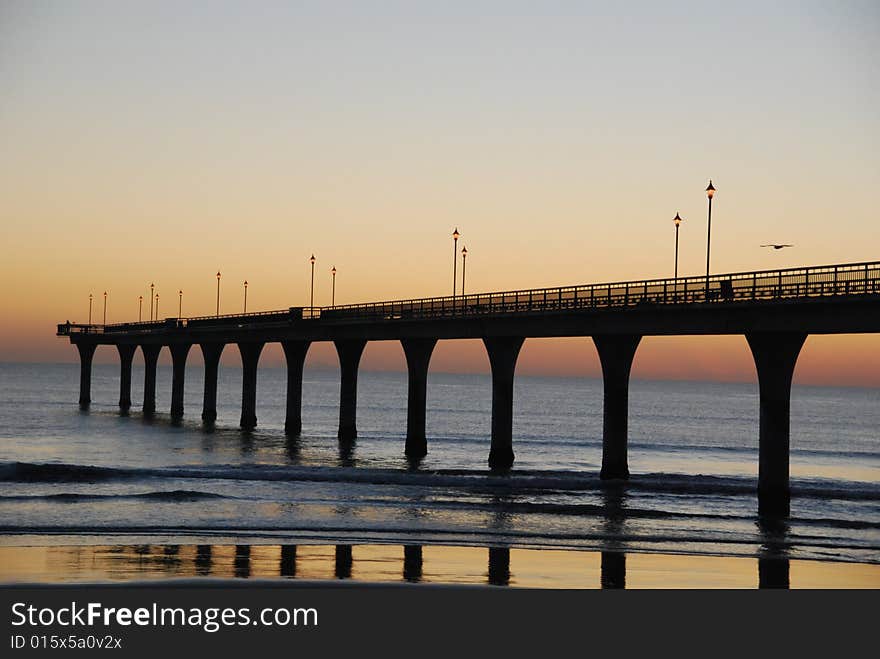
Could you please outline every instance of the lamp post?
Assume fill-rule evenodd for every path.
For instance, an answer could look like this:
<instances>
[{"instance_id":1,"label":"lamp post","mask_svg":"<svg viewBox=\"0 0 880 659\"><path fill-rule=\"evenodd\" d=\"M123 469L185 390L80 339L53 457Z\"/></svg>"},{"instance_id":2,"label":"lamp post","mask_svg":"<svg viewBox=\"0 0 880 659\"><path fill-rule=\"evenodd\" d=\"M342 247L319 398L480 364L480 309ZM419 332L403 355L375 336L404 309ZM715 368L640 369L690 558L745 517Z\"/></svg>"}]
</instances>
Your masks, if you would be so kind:
<instances>
[{"instance_id":1,"label":"lamp post","mask_svg":"<svg viewBox=\"0 0 880 659\"><path fill-rule=\"evenodd\" d=\"M182 296L183 294L182 290L179 290L179 302L178 318L179 320L182 316Z\"/></svg>"},{"instance_id":2,"label":"lamp post","mask_svg":"<svg viewBox=\"0 0 880 659\"><path fill-rule=\"evenodd\" d=\"M142 318L142 304L143 296L139 294L138 298L139 302L138 321L139 322L141 322Z\"/></svg>"},{"instance_id":3,"label":"lamp post","mask_svg":"<svg viewBox=\"0 0 880 659\"><path fill-rule=\"evenodd\" d=\"M453 305L454 307L454 300L456 292L457 276L457 241L460 235L456 227L452 235L454 243L453 256L453 266L454 264L453 273L453 290L452 288Z\"/></svg>"},{"instance_id":4,"label":"lamp post","mask_svg":"<svg viewBox=\"0 0 880 659\"><path fill-rule=\"evenodd\" d=\"M463 298L465 294L466 263L467 251L466 246L463 246L462 253L461 251L463 264L462 273L462 285L461 294Z\"/></svg>"},{"instance_id":5,"label":"lamp post","mask_svg":"<svg viewBox=\"0 0 880 659\"><path fill-rule=\"evenodd\" d=\"M150 310L150 320L153 321L154 319L154 305L153 307L154 299L154 283L151 283L150 286L151 291L150 298L151 307Z\"/></svg>"},{"instance_id":6,"label":"lamp post","mask_svg":"<svg viewBox=\"0 0 880 659\"><path fill-rule=\"evenodd\" d=\"M335 307L335 282L337 270L334 265L331 270L332 280L331 307Z\"/></svg>"},{"instance_id":7,"label":"lamp post","mask_svg":"<svg viewBox=\"0 0 880 659\"><path fill-rule=\"evenodd\" d=\"M314 271L316 259L313 253L310 258L311 270L310 300L310 313L314 306Z\"/></svg>"},{"instance_id":8,"label":"lamp post","mask_svg":"<svg viewBox=\"0 0 880 659\"><path fill-rule=\"evenodd\" d=\"M675 251L674 274L674 278L677 284L678 272L678 266L679 244L679 228L682 221L678 212L673 220L675 225Z\"/></svg>"},{"instance_id":9,"label":"lamp post","mask_svg":"<svg viewBox=\"0 0 880 659\"><path fill-rule=\"evenodd\" d=\"M708 301L709 293L710 258L711 236L711 221L712 201L715 191L715 189L710 178L709 184L706 189L706 192L708 200L708 212L707 235L707 247L706 270L706 298Z\"/></svg>"},{"instance_id":10,"label":"lamp post","mask_svg":"<svg viewBox=\"0 0 880 659\"><path fill-rule=\"evenodd\" d=\"M157 292L155 295L155 312L156 320L158 320L159 310L159 295Z\"/></svg>"},{"instance_id":11,"label":"lamp post","mask_svg":"<svg viewBox=\"0 0 880 659\"><path fill-rule=\"evenodd\" d=\"M90 292L89 297L89 307L88 324L91 325L92 315L92 306L93 296Z\"/></svg>"},{"instance_id":12,"label":"lamp post","mask_svg":"<svg viewBox=\"0 0 880 659\"><path fill-rule=\"evenodd\" d=\"M217 282L216 301L216 316L220 317L219 316L220 306L220 284L221 274L219 270L216 275Z\"/></svg>"},{"instance_id":13,"label":"lamp post","mask_svg":"<svg viewBox=\"0 0 880 659\"><path fill-rule=\"evenodd\" d=\"M244 288L244 300L243 313L247 314L247 299L248 283L246 279L243 284Z\"/></svg>"},{"instance_id":14,"label":"lamp post","mask_svg":"<svg viewBox=\"0 0 880 659\"><path fill-rule=\"evenodd\" d=\"M103 301L103 325L106 325L107 315L107 291L104 291L103 296L104 300Z\"/></svg>"}]
</instances>

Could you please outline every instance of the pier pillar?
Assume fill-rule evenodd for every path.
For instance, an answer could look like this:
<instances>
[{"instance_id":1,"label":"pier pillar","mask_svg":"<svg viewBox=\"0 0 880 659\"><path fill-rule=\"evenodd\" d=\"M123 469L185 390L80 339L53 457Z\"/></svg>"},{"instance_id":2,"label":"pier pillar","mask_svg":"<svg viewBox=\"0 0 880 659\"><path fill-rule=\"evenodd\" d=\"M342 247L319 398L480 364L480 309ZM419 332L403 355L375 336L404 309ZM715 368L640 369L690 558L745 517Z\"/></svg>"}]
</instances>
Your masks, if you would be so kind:
<instances>
[{"instance_id":1,"label":"pier pillar","mask_svg":"<svg viewBox=\"0 0 880 659\"><path fill-rule=\"evenodd\" d=\"M184 407L185 366L188 353L192 344L184 343L173 343L168 347L171 353L173 373L172 379L171 416L172 420L179 420L183 417Z\"/></svg>"},{"instance_id":2,"label":"pier pillar","mask_svg":"<svg viewBox=\"0 0 880 659\"><path fill-rule=\"evenodd\" d=\"M311 341L295 340L281 341L287 364L287 383L285 433L289 436L296 437L301 434L302 424L302 383L304 363Z\"/></svg>"},{"instance_id":3,"label":"pier pillar","mask_svg":"<svg viewBox=\"0 0 880 659\"><path fill-rule=\"evenodd\" d=\"M405 448L405 454L411 458L421 458L427 454L426 428L426 403L427 377L429 362L436 343L436 339L402 339L401 343L406 356L408 371L408 389L407 434Z\"/></svg>"},{"instance_id":4,"label":"pier pillar","mask_svg":"<svg viewBox=\"0 0 880 659\"><path fill-rule=\"evenodd\" d=\"M120 359L120 393L119 404L120 410L124 413L130 409L131 405L131 381L133 356L136 350L137 346L132 344L118 344L116 345Z\"/></svg>"},{"instance_id":5,"label":"pier pillar","mask_svg":"<svg viewBox=\"0 0 880 659\"><path fill-rule=\"evenodd\" d=\"M522 337L483 338L490 362L492 375L492 401L491 444L489 458L489 469L508 469L514 464L514 455L512 443L513 389L515 367L519 352L524 341Z\"/></svg>"},{"instance_id":6,"label":"pier pillar","mask_svg":"<svg viewBox=\"0 0 880 659\"><path fill-rule=\"evenodd\" d=\"M357 379L359 362L364 348L366 344L366 340L339 340L334 342L339 358L341 374L340 407L338 439L343 442L353 441L357 435L356 420L357 398Z\"/></svg>"},{"instance_id":7,"label":"pier pillar","mask_svg":"<svg viewBox=\"0 0 880 659\"><path fill-rule=\"evenodd\" d=\"M604 389L603 418L603 452L600 479L625 479L629 478L627 450L628 420L628 393L630 373L635 353L641 339L641 335L598 335L592 337L602 365Z\"/></svg>"},{"instance_id":8,"label":"pier pillar","mask_svg":"<svg viewBox=\"0 0 880 659\"><path fill-rule=\"evenodd\" d=\"M217 413L217 386L219 362L225 343L203 343L199 345L203 355L204 365L204 383L203 408L201 416L203 423L211 426L216 421Z\"/></svg>"},{"instance_id":9,"label":"pier pillar","mask_svg":"<svg viewBox=\"0 0 880 659\"><path fill-rule=\"evenodd\" d=\"M143 415L146 417L151 417L155 414L156 404L156 377L158 357L162 347L161 345L148 344L140 346L144 355L145 367L143 405Z\"/></svg>"},{"instance_id":10,"label":"pier pillar","mask_svg":"<svg viewBox=\"0 0 880 659\"><path fill-rule=\"evenodd\" d=\"M87 410L90 405L91 373L93 356L97 346L95 343L78 343L76 344L81 360L79 404L81 410Z\"/></svg>"},{"instance_id":11,"label":"pier pillar","mask_svg":"<svg viewBox=\"0 0 880 659\"><path fill-rule=\"evenodd\" d=\"M257 370L259 358L264 345L264 342L240 342L238 346L241 354L243 374L242 389L242 408L240 426L242 430L252 430L257 426L256 409L256 396Z\"/></svg>"},{"instance_id":12,"label":"pier pillar","mask_svg":"<svg viewBox=\"0 0 880 659\"><path fill-rule=\"evenodd\" d=\"M806 333L792 332L774 333L749 333L746 337L755 361L759 385L760 411L759 434L759 478L758 483L759 515L789 516L790 508L789 473L790 413L790 397L792 377L799 353L807 337Z\"/></svg>"}]
</instances>

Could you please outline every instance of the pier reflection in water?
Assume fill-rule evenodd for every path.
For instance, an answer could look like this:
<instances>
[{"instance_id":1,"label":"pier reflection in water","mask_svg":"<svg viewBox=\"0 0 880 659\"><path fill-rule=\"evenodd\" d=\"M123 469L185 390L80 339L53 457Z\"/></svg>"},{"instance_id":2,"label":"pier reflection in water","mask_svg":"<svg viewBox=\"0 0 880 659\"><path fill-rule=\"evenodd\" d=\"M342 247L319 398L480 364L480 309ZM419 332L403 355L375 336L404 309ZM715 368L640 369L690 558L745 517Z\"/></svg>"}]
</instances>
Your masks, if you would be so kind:
<instances>
[{"instance_id":1,"label":"pier reflection in water","mask_svg":"<svg viewBox=\"0 0 880 659\"><path fill-rule=\"evenodd\" d=\"M579 588L697 588L880 587L880 565L792 560L787 556L784 527L761 528L765 542L757 558L629 553L610 550L601 552L523 549L500 546L484 547L397 545L153 545L0 547L0 582L52 582L135 581L182 578L336 580L383 583L480 584L496 587Z\"/></svg>"}]
</instances>

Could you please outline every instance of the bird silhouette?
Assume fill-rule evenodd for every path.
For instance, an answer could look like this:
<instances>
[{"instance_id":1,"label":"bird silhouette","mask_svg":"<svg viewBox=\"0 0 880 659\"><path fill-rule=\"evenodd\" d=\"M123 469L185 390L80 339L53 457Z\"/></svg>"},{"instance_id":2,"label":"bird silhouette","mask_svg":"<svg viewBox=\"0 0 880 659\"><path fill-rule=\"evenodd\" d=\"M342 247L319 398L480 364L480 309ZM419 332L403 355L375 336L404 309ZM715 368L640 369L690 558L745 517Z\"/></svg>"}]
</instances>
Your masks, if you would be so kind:
<instances>
[{"instance_id":1,"label":"bird silhouette","mask_svg":"<svg viewBox=\"0 0 880 659\"><path fill-rule=\"evenodd\" d=\"M761 245L761 247L771 247L776 250L779 250L783 248L789 247L793 247L795 245L789 244L764 244L766 245Z\"/></svg>"}]
</instances>

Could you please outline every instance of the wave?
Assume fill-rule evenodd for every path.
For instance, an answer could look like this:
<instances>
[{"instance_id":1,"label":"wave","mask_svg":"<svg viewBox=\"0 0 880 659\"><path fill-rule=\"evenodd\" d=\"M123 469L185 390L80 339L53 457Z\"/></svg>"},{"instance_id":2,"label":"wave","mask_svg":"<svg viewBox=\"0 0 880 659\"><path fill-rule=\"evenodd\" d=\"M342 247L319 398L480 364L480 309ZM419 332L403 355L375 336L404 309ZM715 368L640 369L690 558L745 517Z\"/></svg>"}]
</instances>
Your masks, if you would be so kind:
<instances>
[{"instance_id":1,"label":"wave","mask_svg":"<svg viewBox=\"0 0 880 659\"><path fill-rule=\"evenodd\" d=\"M0 502L7 501L22 501L45 500L60 502L83 502L105 500L124 500L128 499L173 502L196 501L200 500L236 498L215 493L192 490L172 490L168 491L155 491L138 493L120 494L59 493L42 495L0 495Z\"/></svg>"},{"instance_id":2,"label":"wave","mask_svg":"<svg viewBox=\"0 0 880 659\"><path fill-rule=\"evenodd\" d=\"M58 463L34 463L13 462L0 464L0 482L40 483L95 482L131 479L198 479L267 482L317 482L445 488L483 493L517 493L595 491L599 492L636 491L677 495L756 496L757 482L754 477L695 475L668 473L635 474L626 482L601 481L598 472L542 471L517 470L504 474L481 470L398 470L363 467L247 465L178 466L157 468L111 467ZM791 492L794 498L880 501L880 489L875 484L851 481L812 479L792 479Z\"/></svg>"}]
</instances>

